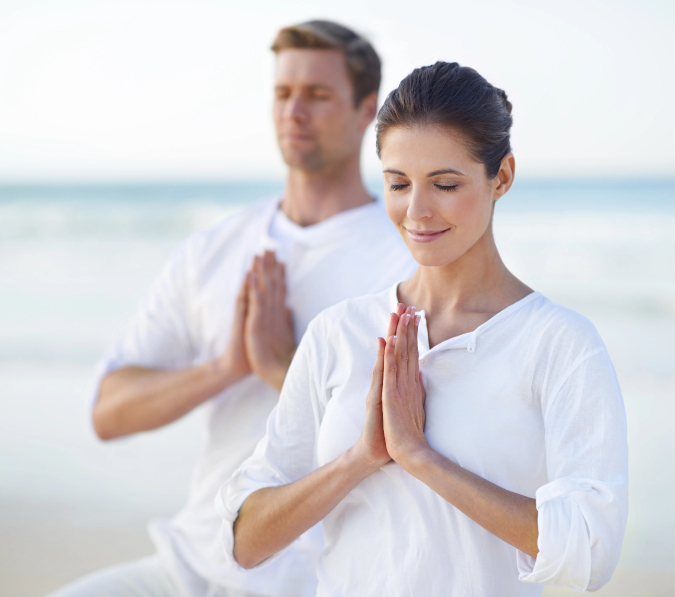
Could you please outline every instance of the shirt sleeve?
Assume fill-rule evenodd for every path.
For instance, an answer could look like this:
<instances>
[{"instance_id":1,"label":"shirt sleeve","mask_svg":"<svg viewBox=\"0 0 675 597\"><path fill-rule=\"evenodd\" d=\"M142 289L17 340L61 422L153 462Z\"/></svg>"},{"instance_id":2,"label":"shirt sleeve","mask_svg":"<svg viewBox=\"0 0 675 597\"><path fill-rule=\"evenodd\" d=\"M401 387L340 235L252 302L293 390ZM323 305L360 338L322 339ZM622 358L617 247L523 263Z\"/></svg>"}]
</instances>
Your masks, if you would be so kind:
<instances>
[{"instance_id":1,"label":"shirt sleeve","mask_svg":"<svg viewBox=\"0 0 675 597\"><path fill-rule=\"evenodd\" d=\"M287 484L298 480L317 468L317 439L327 400L322 379L322 364L325 360L326 348L323 338L321 322L315 319L310 324L300 342L284 382L278 404L271 413L267 421L266 434L258 443L252 455L242 463L216 495L215 507L222 519L222 542L228 563L238 567L233 555L233 526L242 505L249 495L261 488ZM277 559L289 546L259 565L264 566Z\"/></svg>"},{"instance_id":2,"label":"shirt sleeve","mask_svg":"<svg viewBox=\"0 0 675 597\"><path fill-rule=\"evenodd\" d=\"M191 273L189 269L189 254L195 239L190 238L178 247L153 283L146 296L133 316L124 332L107 352L96 368L92 385L92 403L96 402L101 381L106 374L124 367L133 365L151 368L178 369L191 366L194 358L193 340L190 332L188 294L190 290Z\"/></svg>"},{"instance_id":3,"label":"shirt sleeve","mask_svg":"<svg viewBox=\"0 0 675 597\"><path fill-rule=\"evenodd\" d=\"M546 442L546 456L549 482L536 491L536 504L538 515L538 554L536 559L517 551L517 564L521 581L588 591L598 590L609 581L619 560L626 524L628 507L627 436L624 406L616 374L606 350L602 347L594 350L577 363L549 399L542 397Z\"/></svg>"}]
</instances>

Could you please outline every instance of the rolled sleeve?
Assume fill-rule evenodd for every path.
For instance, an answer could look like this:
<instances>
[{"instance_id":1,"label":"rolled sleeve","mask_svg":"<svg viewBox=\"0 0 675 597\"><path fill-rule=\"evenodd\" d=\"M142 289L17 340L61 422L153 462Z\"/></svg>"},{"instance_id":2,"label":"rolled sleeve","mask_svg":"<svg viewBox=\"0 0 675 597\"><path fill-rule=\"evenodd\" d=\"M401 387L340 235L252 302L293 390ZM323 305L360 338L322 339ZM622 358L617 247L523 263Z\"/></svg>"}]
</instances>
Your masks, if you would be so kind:
<instances>
[{"instance_id":1,"label":"rolled sleeve","mask_svg":"<svg viewBox=\"0 0 675 597\"><path fill-rule=\"evenodd\" d=\"M539 534L538 544L539 552L536 559L518 551L517 560L520 581L554 586L562 586L580 591L598 590L609 581L618 562L625 524L626 484L613 485L590 479L575 479L567 478L557 480L540 488L536 494Z\"/></svg>"},{"instance_id":2,"label":"rolled sleeve","mask_svg":"<svg viewBox=\"0 0 675 597\"><path fill-rule=\"evenodd\" d=\"M604 347L579 360L550 399L542 398L546 434L547 465L549 482L536 491L536 505L538 513L538 553L536 559L518 551L517 562L520 581L570 588L579 591L596 591L609 581L619 561L628 512L627 436L623 402L614 369Z\"/></svg>"}]
</instances>

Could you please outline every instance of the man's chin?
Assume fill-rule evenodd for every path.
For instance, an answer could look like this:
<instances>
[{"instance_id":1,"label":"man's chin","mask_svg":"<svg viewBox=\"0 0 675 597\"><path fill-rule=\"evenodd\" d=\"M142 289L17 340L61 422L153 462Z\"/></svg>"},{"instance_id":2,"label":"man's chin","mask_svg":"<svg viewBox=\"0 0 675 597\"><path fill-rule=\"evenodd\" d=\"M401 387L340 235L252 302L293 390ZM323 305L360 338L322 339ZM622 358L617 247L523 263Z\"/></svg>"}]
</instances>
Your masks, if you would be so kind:
<instances>
[{"instance_id":1,"label":"man's chin","mask_svg":"<svg viewBox=\"0 0 675 597\"><path fill-rule=\"evenodd\" d=\"M286 149L288 150L282 150L282 157L289 168L311 171L316 171L322 169L325 165L318 151L305 152L293 151Z\"/></svg>"}]
</instances>

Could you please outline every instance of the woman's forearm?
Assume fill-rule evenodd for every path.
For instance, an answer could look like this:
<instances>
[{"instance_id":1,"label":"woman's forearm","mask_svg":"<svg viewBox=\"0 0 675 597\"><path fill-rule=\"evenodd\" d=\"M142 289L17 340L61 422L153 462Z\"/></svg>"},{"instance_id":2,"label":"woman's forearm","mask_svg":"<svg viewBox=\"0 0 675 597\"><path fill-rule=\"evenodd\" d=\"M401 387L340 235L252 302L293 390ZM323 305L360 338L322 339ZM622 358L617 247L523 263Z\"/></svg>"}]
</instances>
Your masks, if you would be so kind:
<instances>
[{"instance_id":1,"label":"woman's forearm","mask_svg":"<svg viewBox=\"0 0 675 597\"><path fill-rule=\"evenodd\" d=\"M532 557L536 557L538 550L537 544L538 532L536 501L523 495L506 490L461 467L430 448L423 448L398 462L404 469L417 478L466 515L494 535Z\"/></svg>"},{"instance_id":2,"label":"woman's forearm","mask_svg":"<svg viewBox=\"0 0 675 597\"><path fill-rule=\"evenodd\" d=\"M234 523L234 557L243 568L251 568L285 547L325 517L357 485L376 470L361 462L352 448L336 459L295 482L281 486L263 488L251 494L244 502Z\"/></svg>"}]
</instances>

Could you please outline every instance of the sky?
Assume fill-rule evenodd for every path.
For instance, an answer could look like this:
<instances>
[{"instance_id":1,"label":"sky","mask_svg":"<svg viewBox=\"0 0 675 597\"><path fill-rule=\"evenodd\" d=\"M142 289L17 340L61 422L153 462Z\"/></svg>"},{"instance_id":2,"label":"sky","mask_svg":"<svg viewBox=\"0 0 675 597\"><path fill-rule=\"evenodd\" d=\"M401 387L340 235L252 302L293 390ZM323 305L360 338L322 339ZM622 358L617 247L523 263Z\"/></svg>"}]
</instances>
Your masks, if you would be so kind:
<instances>
[{"instance_id":1,"label":"sky","mask_svg":"<svg viewBox=\"0 0 675 597\"><path fill-rule=\"evenodd\" d=\"M413 68L440 60L454 61L475 68L492 83L506 90L514 107L513 147L521 176L559 178L672 176L675 170L675 4L669 1L526 0L492 1L387 0L324 2L320 0L175 1L123 0L74 1L0 0L0 182L276 179L285 171L276 147L271 117L274 58L268 47L278 27L315 18L335 19L368 36L383 57L384 74L380 101ZM364 141L363 166L367 177L379 176L372 127Z\"/></svg>"}]
</instances>

